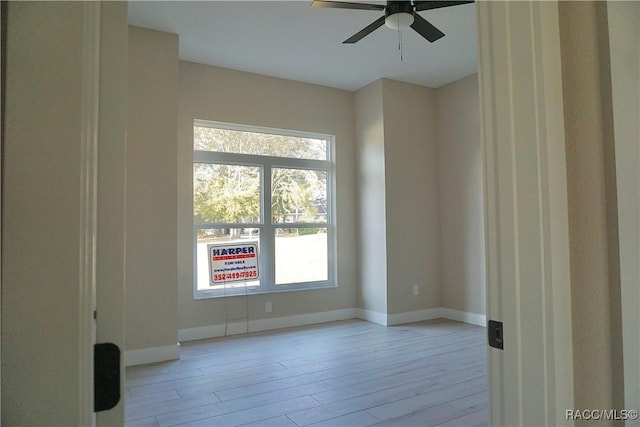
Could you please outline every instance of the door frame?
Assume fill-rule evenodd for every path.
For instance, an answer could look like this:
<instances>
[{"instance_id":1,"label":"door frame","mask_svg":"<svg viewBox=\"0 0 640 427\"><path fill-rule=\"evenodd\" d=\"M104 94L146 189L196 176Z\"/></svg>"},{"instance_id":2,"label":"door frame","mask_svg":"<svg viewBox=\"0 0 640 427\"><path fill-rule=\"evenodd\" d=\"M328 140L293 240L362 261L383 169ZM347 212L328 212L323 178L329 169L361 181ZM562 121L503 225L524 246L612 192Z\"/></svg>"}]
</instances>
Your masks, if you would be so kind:
<instances>
[{"instance_id":1,"label":"door frame","mask_svg":"<svg viewBox=\"0 0 640 427\"><path fill-rule=\"evenodd\" d=\"M543 328L542 356L546 366L540 399L547 408L569 408L572 401L572 366L569 288L566 177L564 156L560 61L557 8L556 3L529 3L527 8L507 3L478 2L479 68L483 141L487 245L487 317L505 321L505 351L489 350L490 421L491 425L503 425L515 421L521 424L528 419L523 403L522 385L524 381L537 380L523 370L521 340L523 323L518 288L509 288L508 283L525 284L519 277L519 260L510 255L518 252L519 215L516 210L518 201L517 189L509 185L518 174L515 157L503 157L505 147L512 147L513 126L524 105L507 103L513 97L516 68L511 56L516 45L526 48L532 56L537 85L524 95L535 99L536 114L545 118L543 127L525 129L530 133L537 133L540 155L537 165L540 175L518 176L520 186L523 178L538 187L541 200L539 215L540 233L528 238L537 238L542 250L537 254L547 279L539 290L546 295L539 308L549 315ZM97 168L100 42L100 3L87 2L85 6L83 49L83 161L81 223L83 249L80 256L83 285L80 301L80 339L83 363L80 367L82 420L88 425L96 424L93 409L93 345L95 341L93 313L96 300ZM526 19L531 23L529 36L512 32L517 22ZM543 420L548 424L568 424L554 409ZM510 229L505 228L505 211L511 215Z\"/></svg>"},{"instance_id":2,"label":"door frame","mask_svg":"<svg viewBox=\"0 0 640 427\"><path fill-rule=\"evenodd\" d=\"M97 190L99 113L100 55L100 18L101 6L100 2L84 2L83 8L82 65L82 82L80 156L81 163L80 182L80 210L79 223L80 233L79 274L80 280L79 311L79 345L80 349L79 366L80 383L79 387L80 405L79 417L83 425L95 425L94 400L94 380L93 351L96 340L96 323L94 317L96 306L96 271L97 253L96 249L97 231Z\"/></svg>"},{"instance_id":3,"label":"door frame","mask_svg":"<svg viewBox=\"0 0 640 427\"><path fill-rule=\"evenodd\" d=\"M512 3L502 2L478 2L479 70L484 158L487 266L487 317L504 321L505 351L489 350L490 425L523 424L538 420L545 424L562 425L570 424L564 417L564 409L570 408L573 401L573 385L566 179L557 2ZM93 347L95 336L93 315L96 291L97 168L100 43L100 3L87 2L84 6L83 69L82 199L81 214L82 246L80 261L83 280L80 302L81 399L80 404L83 424L94 425L93 400ZM536 157L528 162L516 156L515 133L536 142ZM540 357L544 367L543 373L527 371L523 358L532 345L540 348L535 354ZM540 269L534 272L527 271L522 258L525 245L534 241L539 250L533 254ZM518 73L523 65L516 62L517 52L527 52L534 78L526 84ZM529 320L543 314L543 322L530 341L522 341ZM526 212L521 209L530 200L519 188L524 187L536 190L534 203L538 210ZM524 127L519 118L529 113L537 114L537 126ZM538 294L535 307L525 307L522 300L532 290ZM524 226L523 220L536 221L535 230ZM524 383L535 385L530 391L524 392ZM518 30L523 22L528 32ZM535 414L530 411L541 408L547 409ZM530 166L536 173L528 174Z\"/></svg>"},{"instance_id":4,"label":"door frame","mask_svg":"<svg viewBox=\"0 0 640 427\"><path fill-rule=\"evenodd\" d=\"M504 323L504 350L489 348L490 425L570 425L564 411L573 407L573 376L568 215L558 2L548 2L477 2L479 49L479 76L481 123L484 157L486 258L487 266L487 317Z\"/></svg>"},{"instance_id":5,"label":"door frame","mask_svg":"<svg viewBox=\"0 0 640 427\"><path fill-rule=\"evenodd\" d=\"M124 349L125 231L126 139L128 38L127 2L85 2L83 19L82 98L81 170L80 263L81 288L79 301L80 325L79 330L80 356L80 410L82 425L115 425L124 423L124 361L120 356L120 402L113 408L98 414L94 413L94 374L93 357L94 345L97 341L113 343Z\"/></svg>"},{"instance_id":6,"label":"door frame","mask_svg":"<svg viewBox=\"0 0 640 427\"><path fill-rule=\"evenodd\" d=\"M4 156L3 152L4 148L5 124L5 96L6 74L5 68L7 51L6 53L7 18L8 2L2 2L0 5L0 21L1 25L0 34L0 89L0 169L0 242L2 241L2 212L3 188L2 181L3 171L2 169ZM2 330L2 246L0 243L0 331ZM2 382L2 370L0 365L0 385ZM0 420L2 420L2 405L0 404ZM2 391L0 386L0 402L2 401ZM0 339L0 355L1 353L2 343Z\"/></svg>"}]
</instances>

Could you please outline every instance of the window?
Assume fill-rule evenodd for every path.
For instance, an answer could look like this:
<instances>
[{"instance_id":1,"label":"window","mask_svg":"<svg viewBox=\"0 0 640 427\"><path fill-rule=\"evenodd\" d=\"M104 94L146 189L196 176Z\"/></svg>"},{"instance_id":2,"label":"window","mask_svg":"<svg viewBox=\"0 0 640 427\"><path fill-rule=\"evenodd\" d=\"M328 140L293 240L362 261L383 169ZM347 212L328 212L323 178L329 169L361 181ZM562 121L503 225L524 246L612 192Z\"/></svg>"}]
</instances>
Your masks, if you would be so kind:
<instances>
[{"instance_id":1,"label":"window","mask_svg":"<svg viewBox=\"0 0 640 427\"><path fill-rule=\"evenodd\" d=\"M194 297L200 298L329 287L335 286L334 257L335 228L334 221L334 177L333 140L330 136L195 120L194 125L193 207L195 276ZM257 248L257 256L250 262L257 262L256 270L249 273L245 258L253 256L253 248ZM230 248L230 253L235 255L236 247L245 250L244 254L220 257L224 248ZM223 260L211 266L211 259Z\"/></svg>"}]
</instances>

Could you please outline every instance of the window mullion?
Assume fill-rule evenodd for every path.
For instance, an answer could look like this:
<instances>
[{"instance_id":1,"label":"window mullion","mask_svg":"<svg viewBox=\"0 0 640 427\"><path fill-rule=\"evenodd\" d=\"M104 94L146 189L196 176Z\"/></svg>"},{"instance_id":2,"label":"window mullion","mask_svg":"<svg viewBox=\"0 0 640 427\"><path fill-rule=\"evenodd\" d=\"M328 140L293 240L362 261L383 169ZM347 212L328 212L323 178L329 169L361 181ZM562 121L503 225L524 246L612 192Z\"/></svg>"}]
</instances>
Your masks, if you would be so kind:
<instances>
[{"instance_id":1,"label":"window mullion","mask_svg":"<svg viewBox=\"0 0 640 427\"><path fill-rule=\"evenodd\" d=\"M275 237L274 228L272 222L272 209L271 205L272 189L272 168L270 163L265 162L263 169L263 183L262 202L261 210L263 214L264 234L261 238L265 248L263 252L263 259L265 264L264 269L265 275L263 283L266 289L275 289Z\"/></svg>"}]
</instances>

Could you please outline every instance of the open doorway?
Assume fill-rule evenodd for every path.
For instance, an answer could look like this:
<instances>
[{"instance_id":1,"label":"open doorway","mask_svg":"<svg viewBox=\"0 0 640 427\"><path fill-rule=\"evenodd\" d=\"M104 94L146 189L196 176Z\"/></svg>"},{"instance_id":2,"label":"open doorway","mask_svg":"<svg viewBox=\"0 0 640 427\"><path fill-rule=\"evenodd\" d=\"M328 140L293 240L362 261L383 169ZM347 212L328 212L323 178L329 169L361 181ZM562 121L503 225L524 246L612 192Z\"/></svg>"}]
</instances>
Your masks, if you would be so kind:
<instances>
[{"instance_id":1,"label":"open doorway","mask_svg":"<svg viewBox=\"0 0 640 427\"><path fill-rule=\"evenodd\" d=\"M151 277L143 272L145 263L127 262L131 273L127 294L127 354L137 363L177 358L176 340L191 349L189 341L231 334L358 318L389 326L445 317L474 325L484 325L483 230L478 86L475 71L475 42L471 38L471 67L464 63L461 71L449 70L447 79L432 83L403 81L392 69L359 86L329 87L183 60L182 42L189 34L172 35L139 27L131 30L130 67L142 67L135 85L130 85L130 99L154 99L153 104L178 105L178 123L173 128L167 119L154 128L147 102L130 111L129 122L139 137L129 139L129 149L141 154L129 167L136 169L127 178L133 192L128 196L133 203L155 193L163 205L173 196L166 189L175 164L175 146L165 147L165 140L177 127L178 225L178 269L177 316L173 319L175 284L166 267L173 261L167 247L142 241L135 246L146 251L145 260L152 259L161 264ZM335 137L335 208L337 286L322 289L222 298L193 298L193 229L194 119L324 134ZM423 55L422 48L438 50L442 43L458 40L458 20L444 12L429 19L439 22L447 36L435 43L403 36L403 59L397 54L397 33L381 29L348 51L339 39L335 44L341 55L364 55L373 58L383 55L383 61L398 71ZM139 233L160 239L175 222L173 209L151 209L151 204L132 213L136 230L126 235L131 246ZM228 17L240 12L252 14L258 8L264 23L281 3L222 5L214 2L203 5L205 11ZM296 2L281 13L298 13L314 21L318 11ZM323 23L335 22L349 32L353 23L334 13L320 16ZM463 5L470 28L474 33L475 5ZM144 185L151 177L138 170L154 168L157 180L151 188ZM349 58L333 58L331 67L338 67ZM144 376L141 369L131 368L132 378ZM485 341L481 327L476 329L478 343ZM320 30L313 38L324 39L328 31ZM157 65L169 61L170 74ZM144 120L136 119L136 108L144 112ZM163 372L158 380L167 379L172 372ZM144 27L145 21L140 17L134 23ZM440 226L443 216L447 221L445 230ZM136 2L129 10L145 6ZM154 232L142 232L148 224ZM158 85L151 91L146 83ZM446 205L439 203L446 196Z\"/></svg>"}]
</instances>

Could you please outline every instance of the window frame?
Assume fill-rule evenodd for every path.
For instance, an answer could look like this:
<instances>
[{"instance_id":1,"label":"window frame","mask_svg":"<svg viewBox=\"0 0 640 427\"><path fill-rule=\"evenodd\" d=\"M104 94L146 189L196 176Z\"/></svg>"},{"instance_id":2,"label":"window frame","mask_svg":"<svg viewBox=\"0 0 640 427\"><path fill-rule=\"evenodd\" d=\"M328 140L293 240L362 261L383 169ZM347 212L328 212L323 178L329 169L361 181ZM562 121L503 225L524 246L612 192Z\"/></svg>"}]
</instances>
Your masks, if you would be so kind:
<instances>
[{"instance_id":1,"label":"window frame","mask_svg":"<svg viewBox=\"0 0 640 427\"><path fill-rule=\"evenodd\" d=\"M337 287L336 255L336 199L335 136L326 134L271 128L195 119L193 123L191 140L193 145L193 128L198 127L205 127L246 132L250 132L326 140L327 160L322 160L198 150L193 149L193 165L200 163L236 165L258 167L260 171L260 217L258 223L236 223L218 222L196 223L193 213L193 190L191 198L193 265L193 285L194 299L203 299L252 294L260 294L331 288ZM229 287L203 290L198 288L197 243L197 231L203 229L225 229L228 228L253 228L259 230L259 253L260 285L256 286ZM272 192L272 172L273 168L326 171L327 196L326 223L307 222L273 223L271 202ZM275 231L279 228L310 228L327 228L327 280L282 284L275 284L276 267L275 250ZM192 167L192 186L194 176Z\"/></svg>"}]
</instances>

